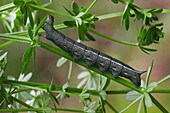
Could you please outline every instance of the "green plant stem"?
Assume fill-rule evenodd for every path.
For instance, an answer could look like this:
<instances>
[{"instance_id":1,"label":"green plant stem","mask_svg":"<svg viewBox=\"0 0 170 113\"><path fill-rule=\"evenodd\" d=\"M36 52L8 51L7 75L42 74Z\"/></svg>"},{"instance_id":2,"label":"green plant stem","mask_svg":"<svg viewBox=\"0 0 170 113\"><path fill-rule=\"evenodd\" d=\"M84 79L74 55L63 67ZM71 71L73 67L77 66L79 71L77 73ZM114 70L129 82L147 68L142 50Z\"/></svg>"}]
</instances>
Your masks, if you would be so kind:
<instances>
[{"instance_id":1,"label":"green plant stem","mask_svg":"<svg viewBox=\"0 0 170 113\"><path fill-rule=\"evenodd\" d=\"M36 111L38 112L43 111L47 111L45 109L41 108L29 108L25 109L23 108L21 109L0 109L0 112L21 112L32 111ZM85 112L82 110L76 110L72 109L58 108L52 108L52 110L62 111L75 112Z\"/></svg>"},{"instance_id":2,"label":"green plant stem","mask_svg":"<svg viewBox=\"0 0 170 113\"><path fill-rule=\"evenodd\" d=\"M168 112L156 99L150 94L149 94L151 98L153 103L164 113L168 113Z\"/></svg>"},{"instance_id":3,"label":"green plant stem","mask_svg":"<svg viewBox=\"0 0 170 113\"><path fill-rule=\"evenodd\" d=\"M170 14L170 10L168 9L163 9L162 13Z\"/></svg>"},{"instance_id":4,"label":"green plant stem","mask_svg":"<svg viewBox=\"0 0 170 113\"><path fill-rule=\"evenodd\" d=\"M57 14L65 17L72 18L73 20L74 17L70 15L65 14L57 11L53 10L40 6L32 4L30 4L30 6L35 8L43 10L48 12Z\"/></svg>"},{"instance_id":5,"label":"green plant stem","mask_svg":"<svg viewBox=\"0 0 170 113\"><path fill-rule=\"evenodd\" d=\"M3 80L3 83L8 85L12 85L19 86L31 89L40 90L47 92L47 88L49 88L49 84L45 84L32 82L27 82L17 81L7 80ZM66 89L66 92L73 93L81 93L83 89L79 88L75 88L69 87ZM50 91L56 93L63 91L62 90L62 86L55 85L55 89L53 90ZM95 90L88 90L87 93L90 93L94 95L99 95L99 92Z\"/></svg>"},{"instance_id":6,"label":"green plant stem","mask_svg":"<svg viewBox=\"0 0 170 113\"><path fill-rule=\"evenodd\" d=\"M129 92L129 91L133 91L131 90L108 90L105 92L109 95L114 94L125 94ZM170 89L154 89L149 93L170 93Z\"/></svg>"},{"instance_id":7,"label":"green plant stem","mask_svg":"<svg viewBox=\"0 0 170 113\"><path fill-rule=\"evenodd\" d=\"M146 85L145 88L148 86L149 80L153 66L153 59L152 62L151 67L150 65L147 73L146 82L145 81Z\"/></svg>"},{"instance_id":8,"label":"green plant stem","mask_svg":"<svg viewBox=\"0 0 170 113\"><path fill-rule=\"evenodd\" d=\"M9 40L19 41L20 42L31 43L32 41L28 38L22 36L14 35L4 34L0 34L0 38L1 38Z\"/></svg>"},{"instance_id":9,"label":"green plant stem","mask_svg":"<svg viewBox=\"0 0 170 113\"><path fill-rule=\"evenodd\" d=\"M89 11L94 5L98 0L94 0L93 2L88 8L85 12L85 14L89 12Z\"/></svg>"},{"instance_id":10,"label":"green plant stem","mask_svg":"<svg viewBox=\"0 0 170 113\"><path fill-rule=\"evenodd\" d=\"M154 89L149 93L170 93L170 89Z\"/></svg>"},{"instance_id":11,"label":"green plant stem","mask_svg":"<svg viewBox=\"0 0 170 113\"><path fill-rule=\"evenodd\" d=\"M87 28L87 30L95 34L110 40L123 44L133 46L138 46L138 44L136 43L132 43L124 41L119 40L115 38L110 37L95 31L91 29Z\"/></svg>"},{"instance_id":12,"label":"green plant stem","mask_svg":"<svg viewBox=\"0 0 170 113\"><path fill-rule=\"evenodd\" d=\"M123 12L114 12L116 13L111 13L103 15L97 16L99 22L100 19L101 20L112 18L119 17L123 15Z\"/></svg>"},{"instance_id":13,"label":"green plant stem","mask_svg":"<svg viewBox=\"0 0 170 113\"><path fill-rule=\"evenodd\" d=\"M112 90L110 91L106 91L107 95L114 94L125 94L129 92L129 91L133 91L131 90Z\"/></svg>"},{"instance_id":14,"label":"green plant stem","mask_svg":"<svg viewBox=\"0 0 170 113\"><path fill-rule=\"evenodd\" d=\"M170 75L167 76L163 78L157 82L159 84L166 80L170 78Z\"/></svg>"},{"instance_id":15,"label":"green plant stem","mask_svg":"<svg viewBox=\"0 0 170 113\"><path fill-rule=\"evenodd\" d=\"M33 108L33 107L18 99L12 96L11 97L12 99L17 102L21 104L22 105L23 105L28 108Z\"/></svg>"},{"instance_id":16,"label":"green plant stem","mask_svg":"<svg viewBox=\"0 0 170 113\"><path fill-rule=\"evenodd\" d=\"M125 5L126 5L126 1L124 0L117 0L120 2Z\"/></svg>"},{"instance_id":17,"label":"green plant stem","mask_svg":"<svg viewBox=\"0 0 170 113\"><path fill-rule=\"evenodd\" d=\"M11 92L11 94L14 94L19 93L24 91L33 90L30 88L26 88L24 89L23 89Z\"/></svg>"},{"instance_id":18,"label":"green plant stem","mask_svg":"<svg viewBox=\"0 0 170 113\"><path fill-rule=\"evenodd\" d=\"M11 41L7 41L7 42L0 45L0 49L4 47L13 43L15 41L13 40L9 40Z\"/></svg>"},{"instance_id":19,"label":"green plant stem","mask_svg":"<svg viewBox=\"0 0 170 113\"><path fill-rule=\"evenodd\" d=\"M144 111L144 113L147 113L147 108L145 102L146 101L143 101ZM144 98L145 98L145 97L144 96Z\"/></svg>"},{"instance_id":20,"label":"green plant stem","mask_svg":"<svg viewBox=\"0 0 170 113\"><path fill-rule=\"evenodd\" d=\"M4 5L0 7L0 12L3 11L14 8L16 6L12 3L11 3Z\"/></svg>"},{"instance_id":21,"label":"green plant stem","mask_svg":"<svg viewBox=\"0 0 170 113\"><path fill-rule=\"evenodd\" d=\"M118 111L106 100L105 102L111 109L113 111L116 113L118 113Z\"/></svg>"},{"instance_id":22,"label":"green plant stem","mask_svg":"<svg viewBox=\"0 0 170 113\"><path fill-rule=\"evenodd\" d=\"M4 84L11 85L19 86L24 87L29 89L26 90L30 90L32 89L46 91L48 90L46 89L50 87L48 86L50 85L46 84L31 82L27 82L17 81L7 80L3 79L2 81ZM109 95L110 94L125 94L130 91L132 90L113 90L111 91L107 91L105 92ZM68 87L66 90L66 92L73 93L81 93L83 89L79 88ZM170 93L170 90L166 89L156 89L158 90L154 90L150 93ZM51 92L55 92L56 93L62 91L62 86L55 85L55 89L53 90L51 90ZM93 95L99 95L99 92L96 90L88 90L87 93L89 93Z\"/></svg>"}]
</instances>

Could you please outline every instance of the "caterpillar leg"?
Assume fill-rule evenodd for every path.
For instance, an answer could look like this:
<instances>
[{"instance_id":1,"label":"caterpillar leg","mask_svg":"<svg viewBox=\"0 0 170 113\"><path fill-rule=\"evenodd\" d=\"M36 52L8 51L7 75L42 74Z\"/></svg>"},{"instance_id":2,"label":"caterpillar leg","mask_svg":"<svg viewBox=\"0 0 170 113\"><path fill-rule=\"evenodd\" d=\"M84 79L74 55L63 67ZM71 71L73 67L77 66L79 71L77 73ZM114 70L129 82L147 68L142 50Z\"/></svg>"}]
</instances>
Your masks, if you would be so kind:
<instances>
[{"instance_id":1,"label":"caterpillar leg","mask_svg":"<svg viewBox=\"0 0 170 113\"><path fill-rule=\"evenodd\" d=\"M121 73L119 73L112 69L107 70L111 73L112 73L113 76L116 80L120 74Z\"/></svg>"},{"instance_id":2,"label":"caterpillar leg","mask_svg":"<svg viewBox=\"0 0 170 113\"><path fill-rule=\"evenodd\" d=\"M72 52L74 60L77 61L81 59L82 58L83 58L85 52L86 46L83 45L83 44L76 42L75 43L73 46L72 51L74 52Z\"/></svg>"},{"instance_id":3,"label":"caterpillar leg","mask_svg":"<svg viewBox=\"0 0 170 113\"><path fill-rule=\"evenodd\" d=\"M74 61L76 62L82 58L74 54L73 55Z\"/></svg>"},{"instance_id":4,"label":"caterpillar leg","mask_svg":"<svg viewBox=\"0 0 170 113\"><path fill-rule=\"evenodd\" d=\"M95 65L98 67L101 72L102 75L104 72L104 71L108 70L109 66L110 66L111 58L111 57L105 54L101 53L98 55L97 61Z\"/></svg>"},{"instance_id":5,"label":"caterpillar leg","mask_svg":"<svg viewBox=\"0 0 170 113\"><path fill-rule=\"evenodd\" d=\"M97 60L98 54L99 52L98 51L93 49L89 47L86 47L85 54L84 52L83 59L82 60L86 62L87 66L87 68L92 67L90 66L94 65Z\"/></svg>"},{"instance_id":6,"label":"caterpillar leg","mask_svg":"<svg viewBox=\"0 0 170 113\"><path fill-rule=\"evenodd\" d=\"M87 66L87 68L90 68L93 64L91 61L87 60L85 60L85 62Z\"/></svg>"},{"instance_id":7,"label":"caterpillar leg","mask_svg":"<svg viewBox=\"0 0 170 113\"><path fill-rule=\"evenodd\" d=\"M99 66L99 70L101 71L101 74L105 73L103 72L107 70L107 69L101 66Z\"/></svg>"}]
</instances>

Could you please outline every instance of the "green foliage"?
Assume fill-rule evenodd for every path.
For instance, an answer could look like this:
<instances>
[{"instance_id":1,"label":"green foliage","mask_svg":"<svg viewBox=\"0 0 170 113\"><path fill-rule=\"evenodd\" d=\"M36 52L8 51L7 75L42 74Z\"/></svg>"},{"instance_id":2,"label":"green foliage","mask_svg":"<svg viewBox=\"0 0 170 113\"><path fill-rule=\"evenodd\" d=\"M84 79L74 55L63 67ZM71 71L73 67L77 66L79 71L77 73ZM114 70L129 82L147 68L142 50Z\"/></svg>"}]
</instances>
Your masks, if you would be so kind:
<instances>
[{"instance_id":1,"label":"green foliage","mask_svg":"<svg viewBox=\"0 0 170 113\"><path fill-rule=\"evenodd\" d=\"M34 23L31 10L31 9L29 9L33 7L30 6L31 4L38 5L38 1L40 0L32 0L30 1L26 0L28 1L22 0L14 0L14 2L13 2L15 6L20 7L20 10L21 12L24 16L23 21L24 19L24 25L26 25L27 19L28 16L29 18L30 24L32 28L34 27ZM33 8L35 11L36 9L37 8Z\"/></svg>"},{"instance_id":2,"label":"green foliage","mask_svg":"<svg viewBox=\"0 0 170 113\"><path fill-rule=\"evenodd\" d=\"M5 53L4 54L0 56L0 78L1 78L5 70L5 69L7 62L7 52ZM0 52L1 52L1 51L0 50Z\"/></svg>"},{"instance_id":3,"label":"green foliage","mask_svg":"<svg viewBox=\"0 0 170 113\"><path fill-rule=\"evenodd\" d=\"M45 16L40 23L38 22L39 23L35 30L35 32L34 36L36 36L39 30L44 24L47 18L47 16Z\"/></svg>"},{"instance_id":4,"label":"green foliage","mask_svg":"<svg viewBox=\"0 0 170 113\"><path fill-rule=\"evenodd\" d=\"M113 3L118 4L118 0L111 0Z\"/></svg>"},{"instance_id":5,"label":"green foliage","mask_svg":"<svg viewBox=\"0 0 170 113\"><path fill-rule=\"evenodd\" d=\"M29 43L30 45L25 52L22 60L24 64L20 75L17 80L14 76L7 76L5 79L4 73L7 62L7 52L6 52L0 56L0 112L11 112L28 111L45 112L50 113L54 110L57 111L61 110L61 111L99 113L104 113L108 110L105 110L105 106L108 105L113 112L118 112L107 100L107 96L108 94L119 94L126 93L126 100L134 100L131 104L120 112L123 112L139 100L140 100L137 112L140 113L142 107L142 103L144 103L144 109L145 111L154 104L163 112L168 112L152 95L151 93L159 92L160 93L170 93L169 89L156 89L159 84L170 78L170 75L169 75L158 81L154 81L149 84L149 80L152 70L153 64L149 67L145 83L142 79L141 83L141 87L136 88L129 82L120 78L116 80L110 75L112 74L105 73L101 76L98 69L94 67L87 69L83 66L86 64L81 61L76 63L82 67L80 67L83 71L78 75L78 79L81 79L79 83L76 88L72 87L69 87L71 81L70 80L73 66L72 63L73 58L69 55L58 48L48 44L42 42L38 40L38 33L42 32L40 29L44 24L47 18L47 16L40 22L39 16L36 20L36 14L37 10L41 10L67 17L73 20L66 21L63 23L67 26L62 25L56 26L61 29L72 27L77 27L78 34L81 41L95 41L95 39L89 32L110 40L120 43L133 46L139 47L145 53L158 51L155 49L151 49L144 46L148 46L154 43L159 45L159 40L164 37L163 28L163 23L154 23L160 19L155 15L166 11L160 8L154 9L143 9L133 4L134 0L125 1L123 0L111 0L114 4L122 3L125 7L124 12L118 13L108 14L100 16L96 16L96 14L89 13L89 10L96 4L97 0L96 0L87 8L81 7L74 1L72 2L71 7L71 11L64 7L65 9L70 15L62 13L43 7L45 5L40 5L39 0L14 0L13 4L8 4L0 7L0 14L4 14L3 18L2 18L7 34L0 33L0 37L7 39L16 41ZM57 61L57 67L61 67L67 60L71 60L69 63L69 70L67 80L67 82L61 86L54 85L54 74L52 79L48 84L44 84L32 82L27 81L32 77L32 73L25 75L25 73L33 57L34 66L35 68L36 51L36 47L40 47L59 55L63 57ZM125 28L127 31L130 27L130 21L132 17L135 21L142 20L142 25L140 31L137 37L137 43L132 43L124 41L119 40L112 37L107 36L91 29L95 29L95 21L100 21L101 17L104 19L117 17L122 15L122 25L124 21ZM84 110L80 110L61 108L59 101L69 98L72 94L80 99L80 103L84 106ZM133 90L127 91L122 90L118 91L113 90L112 93L109 93L107 89L111 82L111 79ZM0 49L1 48L8 45L13 42L8 42L0 45ZM2 12L14 8L11 12ZM15 18L12 18L12 14L16 16ZM52 102L54 108L50 106ZM23 24L19 22L23 20ZM22 27L25 31L21 31ZM37 21L35 25L35 20ZM96 97L94 100L94 95ZM29 21L26 19L29 18ZM2 109L7 108L9 109Z\"/></svg>"},{"instance_id":6,"label":"green foliage","mask_svg":"<svg viewBox=\"0 0 170 113\"><path fill-rule=\"evenodd\" d=\"M159 43L159 39L164 37L164 33L162 32L163 28L159 29L158 27L162 26L164 24L162 23L158 24L152 25L148 28L148 30L144 28L144 26L141 27L140 33L138 37L138 42L140 46L144 46L149 45L153 43L159 44L157 43Z\"/></svg>"},{"instance_id":7,"label":"green foliage","mask_svg":"<svg viewBox=\"0 0 170 113\"><path fill-rule=\"evenodd\" d=\"M73 1L71 6L72 10L72 12L68 10L68 9L64 7L69 14L73 16L74 16L74 21L65 21L64 24L70 27L78 26L77 27L78 32L79 36L79 39L82 41L95 41L94 37L87 32L87 29L88 27L95 28L94 22L97 20L98 20L95 15L93 15L86 13L86 11L87 9L83 7L81 7L80 11L79 8L76 2L74 1Z\"/></svg>"}]
</instances>

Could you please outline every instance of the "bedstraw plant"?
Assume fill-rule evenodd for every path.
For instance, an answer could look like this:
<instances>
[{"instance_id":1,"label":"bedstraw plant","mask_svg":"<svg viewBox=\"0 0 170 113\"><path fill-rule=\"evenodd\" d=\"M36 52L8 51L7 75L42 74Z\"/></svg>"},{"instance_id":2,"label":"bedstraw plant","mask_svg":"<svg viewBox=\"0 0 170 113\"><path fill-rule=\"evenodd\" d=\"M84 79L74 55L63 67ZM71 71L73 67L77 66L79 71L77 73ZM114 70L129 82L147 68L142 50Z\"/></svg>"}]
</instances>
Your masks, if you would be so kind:
<instances>
[{"instance_id":1,"label":"bedstraw plant","mask_svg":"<svg viewBox=\"0 0 170 113\"><path fill-rule=\"evenodd\" d=\"M69 87L71 81L70 79L72 70L75 70L72 67L73 59L70 55L59 48L53 45L48 44L39 40L44 32L41 28L45 23L47 16L42 19L39 18L38 11L40 10L48 12L50 14L56 14L68 18L70 21L64 21L62 24L54 25L57 30L63 29L76 28L79 39L78 42L83 41L96 41L92 34L94 34L111 41L117 42L117 43L139 48L139 50L143 51L144 55L151 54L158 50L148 47L153 44L159 44L160 40L164 37L163 27L163 23L159 22L158 14L169 14L170 10L158 8L152 9L143 9L135 4L133 0L109 0L114 5L124 4L124 11L101 15L93 14L89 12L95 5L97 5L99 0L94 0L89 7L84 7L73 1L70 8L63 5L67 13L63 13L46 7L52 4L52 0L47 3L42 4L40 0L14 0L13 2L0 6L0 18L3 24L5 31L0 33L0 40L8 40L8 41L0 45L0 49L13 43L18 42L30 44L23 56L23 67L20 76L17 78L9 75L5 75L6 65L7 64L8 52L0 51L0 108L0 112L23 112L28 111L41 112L45 112L49 113L53 111L79 112L98 113L107 113L106 105L110 108L112 112L120 113L124 112L139 100L139 104L136 112L140 113L143 107L145 113L147 113L147 109L152 107L153 103L162 113L168 113L168 111L153 95L153 93L170 93L170 89L161 89L155 88L161 83L170 78L170 74L160 80L149 83L149 80L154 63L153 61L147 72L146 80L141 82L141 86L137 88L131 82L120 77L118 79L114 79L112 75L107 72L100 76L100 71L96 67L86 68L86 64L81 61L75 63L84 71L78 75L78 79L81 79L77 87ZM61 67L69 59L69 71L67 81L64 85L60 86L54 84L54 78L58 78L54 74L49 84L38 83L34 82L29 82L29 80L34 74L36 55L36 48L42 48L62 57L56 63L57 67ZM125 28L128 31L130 27L130 21L142 21L142 25L138 25L137 43L133 43L117 39L98 32L95 29L95 22L107 19L114 18L116 17L121 17L121 23ZM118 106L110 104L106 97L113 94L125 94L125 98L128 100L135 100L124 109L118 109ZM76 109L64 108L60 105L60 101L64 99L70 98L71 95L76 96L80 101L84 108L85 109ZM116 82L124 86L129 88L129 90L107 90L107 88L111 82ZM26 75L26 71L30 65L31 60L33 60L33 72Z\"/></svg>"}]
</instances>

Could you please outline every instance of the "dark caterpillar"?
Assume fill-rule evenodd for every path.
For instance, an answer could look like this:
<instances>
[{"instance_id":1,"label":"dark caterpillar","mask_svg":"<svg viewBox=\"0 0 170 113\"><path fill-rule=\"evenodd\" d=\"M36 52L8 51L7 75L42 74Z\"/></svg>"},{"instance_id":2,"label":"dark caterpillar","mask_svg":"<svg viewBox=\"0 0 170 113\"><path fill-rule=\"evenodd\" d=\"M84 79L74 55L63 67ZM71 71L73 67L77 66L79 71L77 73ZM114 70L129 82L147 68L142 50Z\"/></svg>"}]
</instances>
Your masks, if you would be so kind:
<instances>
[{"instance_id":1,"label":"dark caterpillar","mask_svg":"<svg viewBox=\"0 0 170 113\"><path fill-rule=\"evenodd\" d=\"M60 32L53 28L54 17L51 15L49 15L43 27L42 27L46 32L46 36L43 37L51 41L56 45L65 51L69 53L73 57L75 61L82 60L87 64L87 68L88 68L93 65L97 66L103 75L104 70L105 71L107 71L113 74L113 75L116 80L119 75L128 79L134 83L136 88L137 87L140 86L140 82L141 80L140 75L147 71L142 71L140 72L133 69L133 68L126 64L122 62L96 50L92 48L86 46L71 39L66 36Z\"/></svg>"}]
</instances>

